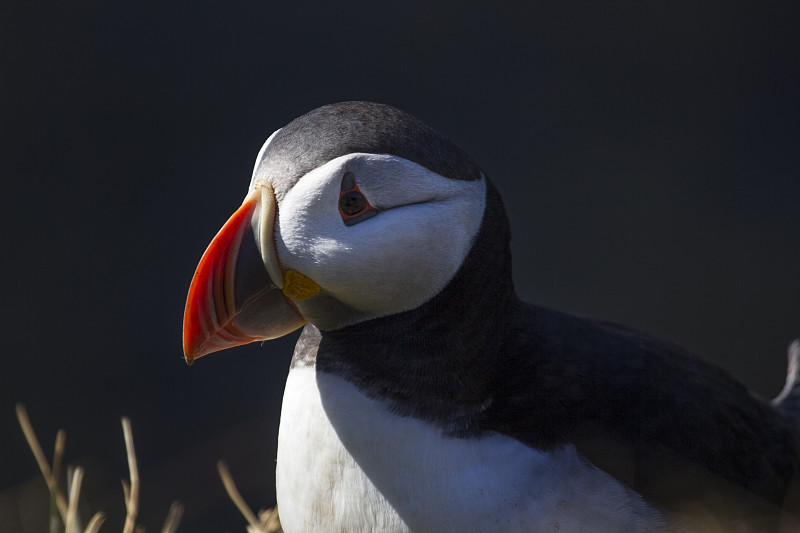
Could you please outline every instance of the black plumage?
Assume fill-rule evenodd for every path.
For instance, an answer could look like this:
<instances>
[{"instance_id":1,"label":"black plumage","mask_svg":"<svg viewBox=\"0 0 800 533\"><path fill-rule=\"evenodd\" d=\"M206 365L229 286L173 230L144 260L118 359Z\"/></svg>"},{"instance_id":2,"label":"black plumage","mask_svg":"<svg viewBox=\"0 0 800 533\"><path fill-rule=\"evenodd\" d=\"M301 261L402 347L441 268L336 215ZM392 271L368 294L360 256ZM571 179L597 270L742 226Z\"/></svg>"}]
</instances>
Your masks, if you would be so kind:
<instances>
[{"instance_id":1,"label":"black plumage","mask_svg":"<svg viewBox=\"0 0 800 533\"><path fill-rule=\"evenodd\" d=\"M319 107L294 120L277 132L265 151L255 175L267 176L275 185L275 193L279 201L301 176L335 158L353 153L392 154L417 163L441 175L452 179L469 180L480 179L482 172L467 153L420 120L391 106L369 102L344 102Z\"/></svg>"}]
</instances>

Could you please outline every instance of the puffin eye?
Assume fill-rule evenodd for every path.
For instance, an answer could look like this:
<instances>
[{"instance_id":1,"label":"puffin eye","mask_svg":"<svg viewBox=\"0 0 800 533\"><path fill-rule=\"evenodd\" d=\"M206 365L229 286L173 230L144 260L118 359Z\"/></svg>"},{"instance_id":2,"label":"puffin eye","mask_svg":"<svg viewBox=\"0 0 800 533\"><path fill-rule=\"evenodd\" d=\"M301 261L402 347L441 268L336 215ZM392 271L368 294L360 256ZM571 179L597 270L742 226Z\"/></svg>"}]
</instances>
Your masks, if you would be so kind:
<instances>
[{"instance_id":1,"label":"puffin eye","mask_svg":"<svg viewBox=\"0 0 800 533\"><path fill-rule=\"evenodd\" d=\"M366 204L366 200L360 192L355 190L351 190L341 194L339 204L342 213L352 216L357 214L365 208Z\"/></svg>"},{"instance_id":2,"label":"puffin eye","mask_svg":"<svg viewBox=\"0 0 800 533\"><path fill-rule=\"evenodd\" d=\"M346 172L342 178L339 200L339 210L345 225L350 226L372 217L377 214L377 210L371 206L356 184L355 178L352 172Z\"/></svg>"}]
</instances>

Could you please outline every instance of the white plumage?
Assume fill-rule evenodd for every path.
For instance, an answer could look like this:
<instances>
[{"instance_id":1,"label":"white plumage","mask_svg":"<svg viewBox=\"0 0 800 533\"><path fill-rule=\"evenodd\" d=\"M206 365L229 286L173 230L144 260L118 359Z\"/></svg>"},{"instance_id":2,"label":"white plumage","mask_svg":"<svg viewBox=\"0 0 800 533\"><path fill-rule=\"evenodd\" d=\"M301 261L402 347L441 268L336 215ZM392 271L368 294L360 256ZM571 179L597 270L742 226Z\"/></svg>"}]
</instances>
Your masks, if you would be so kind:
<instances>
[{"instance_id":1,"label":"white plumage","mask_svg":"<svg viewBox=\"0 0 800 533\"><path fill-rule=\"evenodd\" d=\"M440 429L417 419L392 414L383 401L370 399L347 381L332 375L316 373L312 367L294 367L287 378L280 429L277 471L278 506L286 532L487 532L529 533L534 532L622 531L631 533L659 530L667 523L662 515L607 474L580 459L571 445L547 452L535 450L503 435L489 435L479 439L444 438Z\"/></svg>"}]
</instances>

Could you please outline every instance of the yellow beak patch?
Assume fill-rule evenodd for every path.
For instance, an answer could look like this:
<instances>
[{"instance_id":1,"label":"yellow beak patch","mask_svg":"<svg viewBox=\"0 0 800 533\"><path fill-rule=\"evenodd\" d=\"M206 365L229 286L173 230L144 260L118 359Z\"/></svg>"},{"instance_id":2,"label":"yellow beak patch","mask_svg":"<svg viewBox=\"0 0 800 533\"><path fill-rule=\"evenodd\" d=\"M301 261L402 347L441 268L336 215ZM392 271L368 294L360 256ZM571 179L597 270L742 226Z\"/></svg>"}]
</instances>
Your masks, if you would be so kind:
<instances>
[{"instance_id":1,"label":"yellow beak patch","mask_svg":"<svg viewBox=\"0 0 800 533\"><path fill-rule=\"evenodd\" d=\"M321 287L308 277L294 270L288 270L284 275L284 285L282 291L287 298L294 300L302 300L315 295L320 292Z\"/></svg>"}]
</instances>

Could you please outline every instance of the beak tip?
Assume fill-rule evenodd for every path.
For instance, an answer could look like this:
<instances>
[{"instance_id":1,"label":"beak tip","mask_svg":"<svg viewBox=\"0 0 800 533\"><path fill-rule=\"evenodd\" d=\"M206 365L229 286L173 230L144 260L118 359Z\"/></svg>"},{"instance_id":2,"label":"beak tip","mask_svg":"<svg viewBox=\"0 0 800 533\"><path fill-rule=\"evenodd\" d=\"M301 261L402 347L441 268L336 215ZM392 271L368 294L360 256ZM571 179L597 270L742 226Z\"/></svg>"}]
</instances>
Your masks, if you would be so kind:
<instances>
[{"instance_id":1,"label":"beak tip","mask_svg":"<svg viewBox=\"0 0 800 533\"><path fill-rule=\"evenodd\" d=\"M215 348L213 344L208 342L213 339L214 334L207 331L198 331L190 330L190 335L184 335L183 350L184 358L187 365L190 366L198 359L203 356L223 348Z\"/></svg>"},{"instance_id":2,"label":"beak tip","mask_svg":"<svg viewBox=\"0 0 800 533\"><path fill-rule=\"evenodd\" d=\"M203 354L198 354L198 347L197 342L200 332L192 326L195 322L188 320L189 315L188 310L184 317L184 323L182 343L183 352L185 361L188 366L191 366L197 358Z\"/></svg>"}]
</instances>

